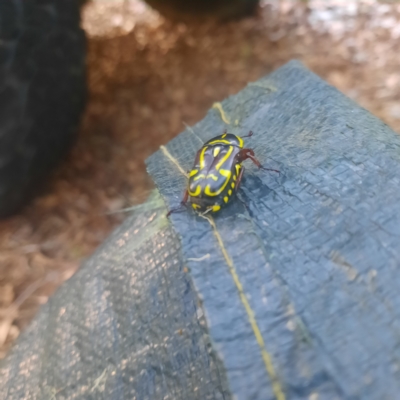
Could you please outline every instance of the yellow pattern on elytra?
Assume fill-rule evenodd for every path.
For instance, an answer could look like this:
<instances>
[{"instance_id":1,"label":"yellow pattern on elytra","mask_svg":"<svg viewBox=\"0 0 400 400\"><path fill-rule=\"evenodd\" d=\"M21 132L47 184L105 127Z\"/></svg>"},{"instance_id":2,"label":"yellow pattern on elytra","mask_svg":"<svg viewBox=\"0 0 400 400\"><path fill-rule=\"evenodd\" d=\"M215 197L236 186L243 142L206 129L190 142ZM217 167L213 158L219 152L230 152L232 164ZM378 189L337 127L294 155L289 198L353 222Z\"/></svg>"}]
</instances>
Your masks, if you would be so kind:
<instances>
[{"instance_id":1,"label":"yellow pattern on elytra","mask_svg":"<svg viewBox=\"0 0 400 400\"><path fill-rule=\"evenodd\" d=\"M221 148L219 147L215 147L213 151L213 156L216 157L217 157L220 152Z\"/></svg>"},{"instance_id":2,"label":"yellow pattern on elytra","mask_svg":"<svg viewBox=\"0 0 400 400\"><path fill-rule=\"evenodd\" d=\"M212 207L212 211L215 212L219 211L221 209L220 205L215 205Z\"/></svg>"},{"instance_id":3,"label":"yellow pattern on elytra","mask_svg":"<svg viewBox=\"0 0 400 400\"><path fill-rule=\"evenodd\" d=\"M219 170L222 165L227 161L231 154L233 150L233 146L230 146L226 154L225 155L219 162L216 166L216 169Z\"/></svg>"},{"instance_id":4,"label":"yellow pattern on elytra","mask_svg":"<svg viewBox=\"0 0 400 400\"><path fill-rule=\"evenodd\" d=\"M224 138L228 135L226 134L224 134L220 137Z\"/></svg>"},{"instance_id":5,"label":"yellow pattern on elytra","mask_svg":"<svg viewBox=\"0 0 400 400\"><path fill-rule=\"evenodd\" d=\"M199 172L197 171L199 170L194 169L190 171L189 176L190 177L191 177Z\"/></svg>"},{"instance_id":6,"label":"yellow pattern on elytra","mask_svg":"<svg viewBox=\"0 0 400 400\"><path fill-rule=\"evenodd\" d=\"M199 196L201 193L201 188L199 184L196 188L195 192L191 192L189 188L188 191L188 192L190 196L195 197Z\"/></svg>"},{"instance_id":7,"label":"yellow pattern on elytra","mask_svg":"<svg viewBox=\"0 0 400 400\"><path fill-rule=\"evenodd\" d=\"M204 192L205 192L206 195L211 196L217 196L221 193L222 193L225 188L227 185L231 176L231 171L222 169L219 171L222 176L226 177L226 179L224 183L216 192L212 192L210 188L210 185L207 185Z\"/></svg>"},{"instance_id":8,"label":"yellow pattern on elytra","mask_svg":"<svg viewBox=\"0 0 400 400\"><path fill-rule=\"evenodd\" d=\"M207 176L204 174L200 174L194 178L193 177L193 181L196 181L202 178L204 178Z\"/></svg>"},{"instance_id":9,"label":"yellow pattern on elytra","mask_svg":"<svg viewBox=\"0 0 400 400\"><path fill-rule=\"evenodd\" d=\"M165 146L161 145L160 148L166 157L175 164L181 173L185 176L187 176L187 175L176 159L171 155Z\"/></svg>"},{"instance_id":10,"label":"yellow pattern on elytra","mask_svg":"<svg viewBox=\"0 0 400 400\"><path fill-rule=\"evenodd\" d=\"M192 205L193 209L197 209L201 207L200 206L196 204L192 203Z\"/></svg>"},{"instance_id":11,"label":"yellow pattern on elytra","mask_svg":"<svg viewBox=\"0 0 400 400\"><path fill-rule=\"evenodd\" d=\"M225 134L221 136L222 139L217 139L212 141L208 143L208 145L221 144L231 144L231 142L227 140L225 140L222 138L226 137L226 134ZM235 136L239 143L238 146L241 148L243 148L244 142L242 138L238 136L235 135Z\"/></svg>"},{"instance_id":12,"label":"yellow pattern on elytra","mask_svg":"<svg viewBox=\"0 0 400 400\"><path fill-rule=\"evenodd\" d=\"M244 307L254 335L259 346L266 370L271 380L273 391L277 400L285 400L286 398L277 374L274 367L271 355L269 353L266 348L264 340L255 317L255 313L251 307L244 291L243 287L232 260L229 256L212 216L202 215L200 214L201 217L207 219L211 226L218 243L220 247L235 285L239 294L239 297Z\"/></svg>"},{"instance_id":13,"label":"yellow pattern on elytra","mask_svg":"<svg viewBox=\"0 0 400 400\"><path fill-rule=\"evenodd\" d=\"M230 188L228 191L229 196L230 195L232 195L232 190Z\"/></svg>"},{"instance_id":14,"label":"yellow pattern on elytra","mask_svg":"<svg viewBox=\"0 0 400 400\"><path fill-rule=\"evenodd\" d=\"M227 140L218 139L208 143L207 145L220 144L226 144L230 145L232 143Z\"/></svg>"},{"instance_id":15,"label":"yellow pattern on elytra","mask_svg":"<svg viewBox=\"0 0 400 400\"><path fill-rule=\"evenodd\" d=\"M205 146L202 150L199 157L200 161L200 169L202 169L206 166L205 165L204 155L207 148L207 146Z\"/></svg>"},{"instance_id":16,"label":"yellow pattern on elytra","mask_svg":"<svg viewBox=\"0 0 400 400\"><path fill-rule=\"evenodd\" d=\"M234 181L238 180L237 179L236 175L234 175L233 178Z\"/></svg>"},{"instance_id":17,"label":"yellow pattern on elytra","mask_svg":"<svg viewBox=\"0 0 400 400\"><path fill-rule=\"evenodd\" d=\"M286 398L277 374L274 367L271 355L268 352L254 313L248 301L241 282L231 259L228 254L214 221L210 216L199 214L200 217L207 219L213 229L214 233L222 252L233 280L238 291L240 299L245 309L250 324L257 342L260 348L262 358L267 372L271 380L273 391L277 400L285 400ZM160 146L163 152L177 167L183 175L186 175L184 171L177 161L175 160L164 146Z\"/></svg>"},{"instance_id":18,"label":"yellow pattern on elytra","mask_svg":"<svg viewBox=\"0 0 400 400\"><path fill-rule=\"evenodd\" d=\"M236 188L235 187L235 183L233 181L231 184L232 189Z\"/></svg>"},{"instance_id":19,"label":"yellow pattern on elytra","mask_svg":"<svg viewBox=\"0 0 400 400\"><path fill-rule=\"evenodd\" d=\"M224 202L227 203L228 203L229 199L226 195L224 198Z\"/></svg>"},{"instance_id":20,"label":"yellow pattern on elytra","mask_svg":"<svg viewBox=\"0 0 400 400\"><path fill-rule=\"evenodd\" d=\"M230 124L230 122L228 118L227 118L223 109L221 103L217 102L213 104L212 108L214 108L218 110L220 112L221 118L226 124Z\"/></svg>"},{"instance_id":21,"label":"yellow pattern on elytra","mask_svg":"<svg viewBox=\"0 0 400 400\"><path fill-rule=\"evenodd\" d=\"M240 164L236 164L235 167L237 175L239 175L239 172L241 168L241 165Z\"/></svg>"},{"instance_id":22,"label":"yellow pattern on elytra","mask_svg":"<svg viewBox=\"0 0 400 400\"><path fill-rule=\"evenodd\" d=\"M200 174L194 178L193 177L193 181L196 181L203 178L206 179L210 178L214 180L214 181L218 181L218 177L215 175L211 173L206 176L205 174Z\"/></svg>"}]
</instances>

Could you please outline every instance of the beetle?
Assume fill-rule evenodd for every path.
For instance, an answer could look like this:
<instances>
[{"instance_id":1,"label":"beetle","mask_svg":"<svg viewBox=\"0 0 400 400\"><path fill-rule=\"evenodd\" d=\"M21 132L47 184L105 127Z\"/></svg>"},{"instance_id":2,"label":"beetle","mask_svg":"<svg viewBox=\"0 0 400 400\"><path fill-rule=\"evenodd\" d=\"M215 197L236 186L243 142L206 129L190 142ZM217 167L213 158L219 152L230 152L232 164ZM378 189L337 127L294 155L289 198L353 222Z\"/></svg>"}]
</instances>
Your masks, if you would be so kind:
<instances>
[{"instance_id":1,"label":"beetle","mask_svg":"<svg viewBox=\"0 0 400 400\"><path fill-rule=\"evenodd\" d=\"M206 142L197 152L193 166L189 173L188 185L181 202L181 206L170 210L167 215L178 211L189 202L194 210L200 213L205 214L211 212L218 212L223 206L227 205L239 189L245 168L241 165L244 160L249 159L260 169L270 171L279 172L278 170L270 169L263 167L256 157L253 150L249 148L245 148L243 138L252 136L254 132L250 131L247 135L241 137L225 131L223 134L215 137Z\"/></svg>"}]
</instances>

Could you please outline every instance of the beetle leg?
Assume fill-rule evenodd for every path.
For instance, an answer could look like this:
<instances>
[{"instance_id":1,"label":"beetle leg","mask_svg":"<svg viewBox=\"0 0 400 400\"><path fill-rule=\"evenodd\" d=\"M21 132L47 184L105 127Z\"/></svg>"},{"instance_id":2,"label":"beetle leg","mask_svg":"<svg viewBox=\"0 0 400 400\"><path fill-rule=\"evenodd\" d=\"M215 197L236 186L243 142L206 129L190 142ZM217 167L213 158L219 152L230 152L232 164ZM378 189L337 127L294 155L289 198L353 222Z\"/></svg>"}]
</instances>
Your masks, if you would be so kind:
<instances>
[{"instance_id":1,"label":"beetle leg","mask_svg":"<svg viewBox=\"0 0 400 400\"><path fill-rule=\"evenodd\" d=\"M259 161L257 159L254 154L254 151L251 149L243 148L245 149L240 150L238 157L238 161L241 162L247 159L249 159L260 169L266 170L269 171L273 171L279 173L281 172L279 170L271 169L263 167Z\"/></svg>"},{"instance_id":2,"label":"beetle leg","mask_svg":"<svg viewBox=\"0 0 400 400\"><path fill-rule=\"evenodd\" d=\"M235 191L235 192L237 195L238 200L245 206L246 210L250 213L250 210L248 204L243 200L241 198L237 193L239 189L243 175L245 169L242 165L242 167L239 173L236 184Z\"/></svg>"},{"instance_id":3,"label":"beetle leg","mask_svg":"<svg viewBox=\"0 0 400 400\"><path fill-rule=\"evenodd\" d=\"M181 205L185 206L187 201L188 201L188 198L189 194L187 188L184 193L183 200L182 198Z\"/></svg>"},{"instance_id":4,"label":"beetle leg","mask_svg":"<svg viewBox=\"0 0 400 400\"><path fill-rule=\"evenodd\" d=\"M240 186L243 175L245 168L242 166L239 173L237 180L235 190L235 192L236 194Z\"/></svg>"},{"instance_id":5,"label":"beetle leg","mask_svg":"<svg viewBox=\"0 0 400 400\"><path fill-rule=\"evenodd\" d=\"M185 209L188 198L188 190L185 190L183 198L181 202L180 206L172 209L167 213L167 217L168 217L173 213L180 212L184 207Z\"/></svg>"}]
</instances>

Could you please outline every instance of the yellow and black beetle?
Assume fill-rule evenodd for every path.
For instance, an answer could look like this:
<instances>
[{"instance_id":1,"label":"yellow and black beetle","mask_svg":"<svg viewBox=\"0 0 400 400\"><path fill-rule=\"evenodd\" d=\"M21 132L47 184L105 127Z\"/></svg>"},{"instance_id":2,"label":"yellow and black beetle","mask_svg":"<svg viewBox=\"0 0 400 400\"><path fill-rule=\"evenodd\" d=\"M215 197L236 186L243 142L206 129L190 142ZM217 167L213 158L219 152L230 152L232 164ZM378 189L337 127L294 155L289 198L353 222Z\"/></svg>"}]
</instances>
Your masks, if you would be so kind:
<instances>
[{"instance_id":1,"label":"yellow and black beetle","mask_svg":"<svg viewBox=\"0 0 400 400\"><path fill-rule=\"evenodd\" d=\"M170 211L167 216L179 210L189 202L195 211L202 213L217 212L228 203L239 188L244 171L242 164L243 160L250 159L259 168L265 170L279 172L277 170L264 168L256 158L252 149L244 148L244 144L243 137L250 137L253 133L250 131L248 135L241 137L226 132L207 141L199 150L196 155L193 167L189 173L188 187L185 191L180 207Z\"/></svg>"}]
</instances>

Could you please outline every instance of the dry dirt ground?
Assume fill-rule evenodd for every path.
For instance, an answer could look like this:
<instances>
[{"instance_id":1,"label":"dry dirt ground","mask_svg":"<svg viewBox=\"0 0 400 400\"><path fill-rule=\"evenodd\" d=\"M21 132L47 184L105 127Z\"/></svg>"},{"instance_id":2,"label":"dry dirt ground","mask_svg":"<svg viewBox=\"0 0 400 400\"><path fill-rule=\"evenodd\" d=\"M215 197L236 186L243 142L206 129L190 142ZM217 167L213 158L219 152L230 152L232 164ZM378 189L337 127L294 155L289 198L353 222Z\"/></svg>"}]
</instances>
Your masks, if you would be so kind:
<instances>
[{"instance_id":1,"label":"dry dirt ground","mask_svg":"<svg viewBox=\"0 0 400 400\"><path fill-rule=\"evenodd\" d=\"M203 24L195 26L170 23L137 0L93 0L83 11L83 24L88 36L88 75L90 98L82 122L79 139L68 159L50 180L45 193L19 215L0 223L0 358L4 356L17 336L56 287L71 276L79 266L128 214L114 212L144 200L153 185L146 174L144 160L162 144L167 142L182 130L182 120L191 125L201 119L212 104L238 91L246 85L294 58L302 60L308 67L400 132L400 4L384 4L373 1L264 1L256 17L223 25Z\"/></svg>"}]
</instances>

